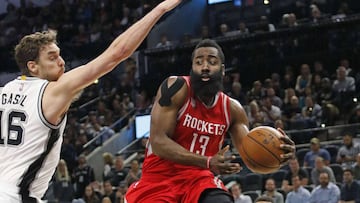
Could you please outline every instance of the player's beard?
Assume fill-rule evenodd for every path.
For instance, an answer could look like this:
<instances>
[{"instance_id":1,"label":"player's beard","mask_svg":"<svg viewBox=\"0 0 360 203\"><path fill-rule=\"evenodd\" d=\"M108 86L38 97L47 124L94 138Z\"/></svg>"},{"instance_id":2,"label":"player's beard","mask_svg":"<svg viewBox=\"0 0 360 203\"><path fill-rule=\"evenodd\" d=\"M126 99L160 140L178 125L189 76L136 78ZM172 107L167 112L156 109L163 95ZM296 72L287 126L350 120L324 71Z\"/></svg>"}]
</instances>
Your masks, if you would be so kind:
<instances>
[{"instance_id":1,"label":"player's beard","mask_svg":"<svg viewBox=\"0 0 360 203\"><path fill-rule=\"evenodd\" d=\"M211 75L207 73L208 74L210 79L207 81L202 81L202 75L200 74L194 73L192 69L190 72L190 76L191 86L194 92L194 95L199 97L200 98L211 98L215 96L218 92L223 90L223 75L221 70Z\"/></svg>"}]
</instances>

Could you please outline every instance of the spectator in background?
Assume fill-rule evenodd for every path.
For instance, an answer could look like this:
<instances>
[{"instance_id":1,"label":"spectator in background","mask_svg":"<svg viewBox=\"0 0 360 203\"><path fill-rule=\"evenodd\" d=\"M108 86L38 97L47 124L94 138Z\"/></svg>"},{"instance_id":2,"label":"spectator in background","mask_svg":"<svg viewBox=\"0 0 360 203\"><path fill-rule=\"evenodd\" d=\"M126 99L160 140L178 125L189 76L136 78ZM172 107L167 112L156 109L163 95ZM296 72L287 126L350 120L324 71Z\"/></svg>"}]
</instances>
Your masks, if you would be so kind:
<instances>
[{"instance_id":1,"label":"spectator in background","mask_svg":"<svg viewBox=\"0 0 360 203\"><path fill-rule=\"evenodd\" d=\"M295 87L296 83L296 81L293 68L293 67L289 65L285 67L285 74L283 76L282 86L284 89L293 88Z\"/></svg>"},{"instance_id":2,"label":"spectator in background","mask_svg":"<svg viewBox=\"0 0 360 203\"><path fill-rule=\"evenodd\" d=\"M112 169L111 172L107 178L106 176L106 180L110 180L112 185L116 187L120 184L120 182L124 181L126 176L127 176L127 171L124 167L124 161L122 157L121 156L117 156L115 160L115 165Z\"/></svg>"},{"instance_id":3,"label":"spectator in background","mask_svg":"<svg viewBox=\"0 0 360 203\"><path fill-rule=\"evenodd\" d=\"M313 4L314 5L309 6L311 7L311 22L314 23L318 23L323 19L322 14L320 10L317 6Z\"/></svg>"},{"instance_id":4,"label":"spectator in background","mask_svg":"<svg viewBox=\"0 0 360 203\"><path fill-rule=\"evenodd\" d=\"M267 125L274 126L275 121L281 118L281 112L280 108L272 104L272 101L270 97L266 96L262 99L263 103L262 106L261 111L264 112L264 124Z\"/></svg>"},{"instance_id":5,"label":"spectator in background","mask_svg":"<svg viewBox=\"0 0 360 203\"><path fill-rule=\"evenodd\" d=\"M274 88L270 87L266 89L266 94L272 101L273 105L278 106L276 107L282 108L282 106L283 102L281 98L276 95L275 92Z\"/></svg>"},{"instance_id":6,"label":"spectator in background","mask_svg":"<svg viewBox=\"0 0 360 203\"><path fill-rule=\"evenodd\" d=\"M274 203L284 203L284 199L283 195L276 190L275 181L273 178L268 178L265 183L265 190L263 194L263 196L271 197L274 201Z\"/></svg>"},{"instance_id":7,"label":"spectator in background","mask_svg":"<svg viewBox=\"0 0 360 203\"><path fill-rule=\"evenodd\" d=\"M339 110L336 103L335 99L336 97L336 93L332 88L331 82L329 78L323 78L321 81L321 88L319 92L318 93L318 104L322 105L323 113L323 120L326 125L334 125L335 121L339 114Z\"/></svg>"},{"instance_id":8,"label":"spectator in background","mask_svg":"<svg viewBox=\"0 0 360 203\"><path fill-rule=\"evenodd\" d=\"M354 173L354 177L360 184L360 152L358 155L357 153L356 160L356 161L352 167Z\"/></svg>"},{"instance_id":9,"label":"spectator in background","mask_svg":"<svg viewBox=\"0 0 360 203\"><path fill-rule=\"evenodd\" d=\"M117 190L116 193L116 202L114 203L124 203L124 198L127 191L128 187L125 181L122 181L119 185Z\"/></svg>"},{"instance_id":10,"label":"spectator in background","mask_svg":"<svg viewBox=\"0 0 360 203\"><path fill-rule=\"evenodd\" d=\"M241 21L240 23L239 21L238 28L238 34L243 35L248 35L249 33L249 31L245 23L246 22Z\"/></svg>"},{"instance_id":11,"label":"spectator in background","mask_svg":"<svg viewBox=\"0 0 360 203\"><path fill-rule=\"evenodd\" d=\"M274 128L279 129L277 128L285 129L286 131L287 128L284 123L281 119L279 119L275 121Z\"/></svg>"},{"instance_id":12,"label":"spectator in background","mask_svg":"<svg viewBox=\"0 0 360 203\"><path fill-rule=\"evenodd\" d=\"M305 101L305 105L302 109L302 113L303 117L309 121L312 125L310 126L316 127L320 126L320 125L322 122L322 108L319 104L315 103L314 104L314 99L310 96L306 96Z\"/></svg>"},{"instance_id":13,"label":"spectator in background","mask_svg":"<svg viewBox=\"0 0 360 203\"><path fill-rule=\"evenodd\" d=\"M104 180L110 175L112 167L113 167L113 155L108 152L104 152L102 156L103 156L104 166L103 176L103 180Z\"/></svg>"},{"instance_id":14,"label":"spectator in background","mask_svg":"<svg viewBox=\"0 0 360 203\"><path fill-rule=\"evenodd\" d=\"M356 157L360 152L360 145L356 143L354 143L353 138L353 133L349 132L345 132L341 135L343 135L343 145L339 148L337 156L337 163L341 164L344 168L348 168L352 166L355 162L356 161Z\"/></svg>"},{"instance_id":15,"label":"spectator in background","mask_svg":"<svg viewBox=\"0 0 360 203\"><path fill-rule=\"evenodd\" d=\"M339 66L337 70L336 69L337 75L337 77L332 86L333 90L336 92L337 96L337 103L340 108L341 113L345 114L346 113L352 108L353 102L353 98L355 95L356 86L355 85L355 80L353 77L349 76L346 75L346 68L343 66Z\"/></svg>"},{"instance_id":16,"label":"spectator in background","mask_svg":"<svg viewBox=\"0 0 360 203\"><path fill-rule=\"evenodd\" d=\"M212 38L212 37L209 31L209 27L205 25L204 24L201 28L200 40L201 39L203 39Z\"/></svg>"},{"instance_id":17,"label":"spectator in background","mask_svg":"<svg viewBox=\"0 0 360 203\"><path fill-rule=\"evenodd\" d=\"M109 180L105 181L104 180L103 186L104 184L104 193L102 199L103 200L105 199L103 198L108 198L113 202L115 203L116 199L116 194L113 189L113 186Z\"/></svg>"},{"instance_id":18,"label":"spectator in background","mask_svg":"<svg viewBox=\"0 0 360 203\"><path fill-rule=\"evenodd\" d=\"M68 170L66 163L63 159L60 159L57 169L55 173L54 193L55 197L56 198L58 203L70 203L72 200L74 196L74 192L73 187L71 181L71 177Z\"/></svg>"},{"instance_id":19,"label":"spectator in background","mask_svg":"<svg viewBox=\"0 0 360 203\"><path fill-rule=\"evenodd\" d=\"M317 186L312 192L310 198L310 203L338 203L338 202L340 198L340 191L337 185L330 181L329 175L330 174L324 171L319 174L319 180L317 181L320 185Z\"/></svg>"},{"instance_id":20,"label":"spectator in background","mask_svg":"<svg viewBox=\"0 0 360 203\"><path fill-rule=\"evenodd\" d=\"M349 124L360 123L360 104L358 104L354 109L352 113L350 115L348 121Z\"/></svg>"},{"instance_id":21,"label":"spectator in background","mask_svg":"<svg viewBox=\"0 0 360 203\"><path fill-rule=\"evenodd\" d=\"M157 43L156 48L164 47L168 47L173 45L172 44L170 40L169 42L167 35L166 34L162 34L160 40L160 41L161 42Z\"/></svg>"},{"instance_id":22,"label":"spectator in background","mask_svg":"<svg viewBox=\"0 0 360 203\"><path fill-rule=\"evenodd\" d=\"M344 67L345 69L346 76L353 77L355 76L355 71L350 67L350 63L348 59L344 58L340 60L340 66Z\"/></svg>"},{"instance_id":23,"label":"spectator in background","mask_svg":"<svg viewBox=\"0 0 360 203\"><path fill-rule=\"evenodd\" d=\"M286 90L285 88L285 95L283 105L283 109L285 109L289 106L290 106L291 99L293 96L297 96L296 95L295 89L291 88L287 88Z\"/></svg>"},{"instance_id":24,"label":"spectator in background","mask_svg":"<svg viewBox=\"0 0 360 203\"><path fill-rule=\"evenodd\" d=\"M300 75L297 76L296 82L295 89L299 95L303 95L305 92L305 88L307 87L311 87L312 76L309 65L307 64L302 64L301 67L300 71Z\"/></svg>"},{"instance_id":25,"label":"spectator in background","mask_svg":"<svg viewBox=\"0 0 360 203\"><path fill-rule=\"evenodd\" d=\"M254 100L259 104L261 100L261 99L265 94L265 92L262 86L262 83L258 80L256 81L254 81L253 84L252 88L247 92L247 95L248 101L252 101Z\"/></svg>"},{"instance_id":26,"label":"spectator in background","mask_svg":"<svg viewBox=\"0 0 360 203\"><path fill-rule=\"evenodd\" d=\"M287 194L285 203L308 203L310 198L310 192L302 186L302 177L298 175L294 175L291 177L293 185L293 190L291 191Z\"/></svg>"},{"instance_id":27,"label":"spectator in background","mask_svg":"<svg viewBox=\"0 0 360 203\"><path fill-rule=\"evenodd\" d=\"M229 27L226 23L222 23L221 25L220 23L219 30L219 35L220 37L224 37L229 36L230 30L229 31Z\"/></svg>"},{"instance_id":28,"label":"spectator in background","mask_svg":"<svg viewBox=\"0 0 360 203\"><path fill-rule=\"evenodd\" d=\"M87 165L87 161L85 156L84 155L80 155L78 158L78 165L75 169L73 173L73 181L75 185L75 196L76 198L80 198L83 197L86 186L95 181L95 176L93 168L91 166Z\"/></svg>"},{"instance_id":29,"label":"spectator in background","mask_svg":"<svg viewBox=\"0 0 360 203\"><path fill-rule=\"evenodd\" d=\"M242 87L240 82L235 81L235 82L232 83L232 87L231 92L228 93L229 96L235 99L241 103L239 104L246 105L246 96L242 91Z\"/></svg>"},{"instance_id":30,"label":"spectator in background","mask_svg":"<svg viewBox=\"0 0 360 203\"><path fill-rule=\"evenodd\" d=\"M311 90L313 94L312 95L314 99L315 97L315 100L313 101L317 102L318 95L321 89L321 84L322 76L320 74L316 73L317 74L313 74L311 85Z\"/></svg>"},{"instance_id":31,"label":"spectator in background","mask_svg":"<svg viewBox=\"0 0 360 203\"><path fill-rule=\"evenodd\" d=\"M331 157L329 152L327 150L320 147L320 141L319 139L314 137L310 141L310 151L305 154L304 158L304 162L303 166L305 167L309 167L314 168L315 166L315 161L317 157L322 157L324 163L327 167L330 163Z\"/></svg>"},{"instance_id":32,"label":"spectator in background","mask_svg":"<svg viewBox=\"0 0 360 203\"><path fill-rule=\"evenodd\" d=\"M142 172L140 168L138 160L135 159L131 161L130 169L126 177L125 176L125 180L127 184L127 186L129 186L134 182L138 181L141 177Z\"/></svg>"},{"instance_id":33,"label":"spectator in background","mask_svg":"<svg viewBox=\"0 0 360 203\"><path fill-rule=\"evenodd\" d=\"M303 121L304 124L305 122L301 114L301 109L299 105L299 100L297 96L292 96L289 104L285 106L282 115L283 113L283 120L287 122L287 125L292 129L296 129L293 127L299 127L295 124L299 121Z\"/></svg>"},{"instance_id":34,"label":"spectator in background","mask_svg":"<svg viewBox=\"0 0 360 203\"><path fill-rule=\"evenodd\" d=\"M88 185L87 187L86 185L85 192L82 198L74 200L73 203L100 203L101 201L97 195L96 194L92 186L90 185Z\"/></svg>"},{"instance_id":35,"label":"spectator in background","mask_svg":"<svg viewBox=\"0 0 360 203\"><path fill-rule=\"evenodd\" d=\"M295 186L294 185L293 181L293 177L298 176L300 181L301 181L301 185L307 185L308 183L308 176L309 176L306 170L300 167L297 158L292 158L294 159L290 159L288 163L289 168L285 177L282 183L282 185L281 189L284 190L285 193L287 193L293 190Z\"/></svg>"},{"instance_id":36,"label":"spectator in background","mask_svg":"<svg viewBox=\"0 0 360 203\"><path fill-rule=\"evenodd\" d=\"M254 100L249 103L249 107L247 112L249 123L250 128L253 128L255 126L262 125L264 122L264 116L265 116L263 111L260 111L260 109L258 103Z\"/></svg>"},{"instance_id":37,"label":"spectator in background","mask_svg":"<svg viewBox=\"0 0 360 203\"><path fill-rule=\"evenodd\" d=\"M340 199L339 203L353 202L354 203L360 203L360 185L358 182L354 181L353 172L351 169L345 169L343 172L343 179L344 181L341 187L341 192Z\"/></svg>"},{"instance_id":38,"label":"spectator in background","mask_svg":"<svg viewBox=\"0 0 360 203\"><path fill-rule=\"evenodd\" d=\"M321 183L321 178L319 178L322 173L326 173L327 175L327 181L329 181L333 183L337 183L336 182L333 170L329 167L325 165L324 160L322 157L318 156L315 160L315 167L312 169L311 174L312 183L316 186L317 186ZM322 179L325 179L324 176ZM324 180L322 180L322 181L326 181Z\"/></svg>"},{"instance_id":39,"label":"spectator in background","mask_svg":"<svg viewBox=\"0 0 360 203\"><path fill-rule=\"evenodd\" d=\"M347 76L347 69L343 66L339 66L337 70L336 69L337 75L337 79L334 81L333 86L333 90L335 90L337 92L354 92L355 90L355 81L353 77L349 76Z\"/></svg>"},{"instance_id":40,"label":"spectator in background","mask_svg":"<svg viewBox=\"0 0 360 203\"><path fill-rule=\"evenodd\" d=\"M234 203L252 203L252 201L250 197L250 196L242 194L242 192L241 185L237 183L233 185L232 185L230 189L231 193L232 194L234 199Z\"/></svg>"},{"instance_id":41,"label":"spectator in background","mask_svg":"<svg viewBox=\"0 0 360 203\"><path fill-rule=\"evenodd\" d=\"M258 26L256 26L256 28L254 30L255 33L272 32L276 31L276 30L275 26L271 23L269 21L267 16L263 15L264 16L260 16L260 21L258 22Z\"/></svg>"},{"instance_id":42,"label":"spectator in background","mask_svg":"<svg viewBox=\"0 0 360 203\"><path fill-rule=\"evenodd\" d=\"M329 77L329 74L327 70L325 69L324 68L323 63L320 61L315 61L313 65L314 69L314 70L313 74L317 74L321 76L321 78L328 77Z\"/></svg>"},{"instance_id":43,"label":"spectator in background","mask_svg":"<svg viewBox=\"0 0 360 203\"><path fill-rule=\"evenodd\" d=\"M72 174L73 171L77 164L76 162L77 154L75 149L73 145L70 140L69 136L65 135L63 141L61 148L61 151L60 156L67 164L70 174Z\"/></svg>"}]
</instances>

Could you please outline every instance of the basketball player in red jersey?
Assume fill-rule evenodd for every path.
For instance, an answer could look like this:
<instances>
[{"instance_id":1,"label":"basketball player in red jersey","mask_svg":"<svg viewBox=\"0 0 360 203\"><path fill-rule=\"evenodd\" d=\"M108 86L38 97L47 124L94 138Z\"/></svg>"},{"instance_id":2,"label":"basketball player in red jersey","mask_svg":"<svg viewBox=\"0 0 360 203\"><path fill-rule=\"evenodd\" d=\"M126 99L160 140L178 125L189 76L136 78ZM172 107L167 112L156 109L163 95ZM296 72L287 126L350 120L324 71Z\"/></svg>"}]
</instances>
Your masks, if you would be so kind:
<instances>
[{"instance_id":1,"label":"basketball player in red jersey","mask_svg":"<svg viewBox=\"0 0 360 203\"><path fill-rule=\"evenodd\" d=\"M229 162L236 157L224 155L230 146L222 147L226 132L230 132L235 147L240 148L241 138L248 133L248 121L245 111L239 103L225 95L222 91L222 79L224 75L224 66L225 58L221 48L215 41L207 39L200 42L196 47L192 55L192 69L189 77L170 77L163 82L158 91L152 112L150 137L146 152L146 156L143 166L141 179L130 186L125 198L126 203L151 203L165 202L176 203L180 202L189 203L206 203L210 202L223 203L233 202L232 198L220 180L213 174L230 174L239 172L241 168L239 164ZM284 136L285 143L282 147L284 151L282 155L284 162L294 155L294 144L288 137Z\"/></svg>"}]
</instances>

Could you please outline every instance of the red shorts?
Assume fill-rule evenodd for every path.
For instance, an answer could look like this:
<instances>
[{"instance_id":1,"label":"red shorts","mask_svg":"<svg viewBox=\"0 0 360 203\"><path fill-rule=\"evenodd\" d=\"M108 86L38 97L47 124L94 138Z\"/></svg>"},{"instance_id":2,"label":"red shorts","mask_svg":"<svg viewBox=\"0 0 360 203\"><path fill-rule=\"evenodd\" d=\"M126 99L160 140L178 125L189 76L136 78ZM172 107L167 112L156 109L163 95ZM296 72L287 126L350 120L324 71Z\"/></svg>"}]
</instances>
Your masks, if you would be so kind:
<instances>
[{"instance_id":1,"label":"red shorts","mask_svg":"<svg viewBox=\"0 0 360 203\"><path fill-rule=\"evenodd\" d=\"M227 191L221 180L214 176L210 171L206 170L187 170L172 176L161 176L157 175L143 174L142 178L137 182L133 183L129 188L125 197L125 201L128 203L193 203L197 202L201 194L205 189L212 188L219 188Z\"/></svg>"}]
</instances>

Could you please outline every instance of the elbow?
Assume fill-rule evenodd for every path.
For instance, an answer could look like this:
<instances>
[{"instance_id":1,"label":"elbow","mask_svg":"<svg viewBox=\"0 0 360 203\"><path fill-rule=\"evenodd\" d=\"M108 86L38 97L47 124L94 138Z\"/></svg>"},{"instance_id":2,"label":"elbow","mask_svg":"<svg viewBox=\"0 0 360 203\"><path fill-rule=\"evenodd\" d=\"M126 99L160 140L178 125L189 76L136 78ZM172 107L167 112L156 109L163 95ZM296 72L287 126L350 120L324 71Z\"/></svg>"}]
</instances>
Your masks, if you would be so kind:
<instances>
[{"instance_id":1,"label":"elbow","mask_svg":"<svg viewBox=\"0 0 360 203\"><path fill-rule=\"evenodd\" d=\"M164 145L165 144L161 142L161 139L157 138L152 138L154 139L150 139L150 142L153 154L160 157L160 158L164 158L164 150L162 149Z\"/></svg>"},{"instance_id":2,"label":"elbow","mask_svg":"<svg viewBox=\"0 0 360 203\"><path fill-rule=\"evenodd\" d=\"M121 61L125 59L131 55L129 48L124 44L120 45L115 46L115 48L113 52L112 57L114 61Z\"/></svg>"}]
</instances>

